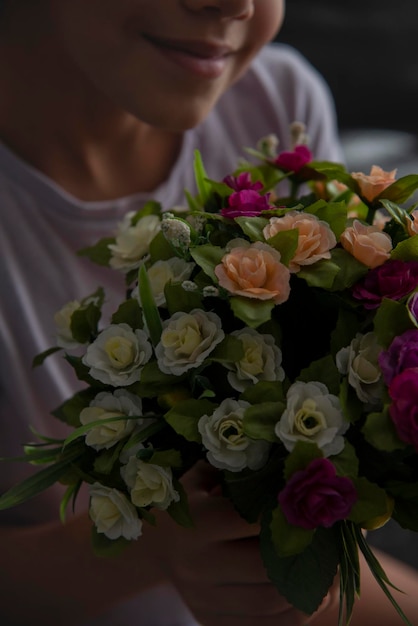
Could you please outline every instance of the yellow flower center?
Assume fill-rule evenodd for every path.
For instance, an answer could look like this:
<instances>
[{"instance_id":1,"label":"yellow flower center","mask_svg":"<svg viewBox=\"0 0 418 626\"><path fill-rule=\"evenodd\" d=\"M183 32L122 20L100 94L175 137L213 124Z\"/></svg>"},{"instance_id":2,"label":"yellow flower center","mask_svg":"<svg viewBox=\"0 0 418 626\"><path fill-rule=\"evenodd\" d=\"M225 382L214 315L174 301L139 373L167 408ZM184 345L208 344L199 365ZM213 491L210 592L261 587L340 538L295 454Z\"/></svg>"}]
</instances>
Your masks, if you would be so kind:
<instances>
[{"instance_id":1,"label":"yellow flower center","mask_svg":"<svg viewBox=\"0 0 418 626\"><path fill-rule=\"evenodd\" d=\"M241 444L245 441L245 437L242 426L242 419L231 419L225 418L221 423L219 427L219 438L225 442L231 445L236 446Z\"/></svg>"},{"instance_id":2,"label":"yellow flower center","mask_svg":"<svg viewBox=\"0 0 418 626\"><path fill-rule=\"evenodd\" d=\"M105 351L112 365L116 369L122 369L131 364L134 359L134 347L131 341L124 337L118 336L116 337L112 337L108 339L105 345Z\"/></svg>"},{"instance_id":3,"label":"yellow flower center","mask_svg":"<svg viewBox=\"0 0 418 626\"><path fill-rule=\"evenodd\" d=\"M302 406L296 414L294 420L294 426L296 431L305 436L310 437L316 434L327 426L325 418L322 412L317 409L317 405L313 399L307 399L303 402Z\"/></svg>"}]
</instances>

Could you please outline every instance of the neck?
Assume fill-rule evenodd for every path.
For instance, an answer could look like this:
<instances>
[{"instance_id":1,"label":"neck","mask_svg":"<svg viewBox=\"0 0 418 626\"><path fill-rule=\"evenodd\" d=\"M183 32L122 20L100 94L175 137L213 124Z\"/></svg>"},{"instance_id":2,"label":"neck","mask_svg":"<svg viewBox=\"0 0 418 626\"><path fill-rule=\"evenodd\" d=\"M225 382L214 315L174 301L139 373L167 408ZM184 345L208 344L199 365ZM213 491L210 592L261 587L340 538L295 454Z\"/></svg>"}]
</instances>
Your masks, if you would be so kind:
<instances>
[{"instance_id":1,"label":"neck","mask_svg":"<svg viewBox=\"0 0 418 626\"><path fill-rule=\"evenodd\" d=\"M0 32L0 92L2 96L0 104L0 139L19 156L51 178L69 192L83 200L100 200L111 199L143 191L152 191L166 179L176 159L181 143L181 135L151 127L116 106L91 84L73 62L62 53L45 26L43 32L33 29L33 21L26 19L26 29L19 24L19 36L13 36L13 24L7 24L7 36Z\"/></svg>"}]
</instances>

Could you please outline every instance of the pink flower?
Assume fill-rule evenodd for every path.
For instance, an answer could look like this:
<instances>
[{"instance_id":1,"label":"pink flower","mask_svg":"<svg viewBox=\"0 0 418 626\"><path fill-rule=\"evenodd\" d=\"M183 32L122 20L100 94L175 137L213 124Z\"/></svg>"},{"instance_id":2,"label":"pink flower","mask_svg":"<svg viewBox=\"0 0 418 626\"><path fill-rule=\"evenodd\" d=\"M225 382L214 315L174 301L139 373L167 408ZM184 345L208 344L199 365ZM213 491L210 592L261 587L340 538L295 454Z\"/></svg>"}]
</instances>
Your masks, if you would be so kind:
<instances>
[{"instance_id":1,"label":"pink flower","mask_svg":"<svg viewBox=\"0 0 418 626\"><path fill-rule=\"evenodd\" d=\"M311 530L320 526L325 527L330 527L337 521L345 519L349 514L358 497L355 487L349 478L337 476L335 468L330 460L323 458L317 458L310 463L306 469L295 472L291 477L282 491L278 494L278 500L283 512L290 524Z\"/></svg>"},{"instance_id":2,"label":"pink flower","mask_svg":"<svg viewBox=\"0 0 418 626\"><path fill-rule=\"evenodd\" d=\"M235 191L240 191L248 189L258 191L263 188L263 184L259 181L253 183L251 180L251 176L249 172L243 172L236 176L226 176L222 181Z\"/></svg>"},{"instance_id":3,"label":"pink flower","mask_svg":"<svg viewBox=\"0 0 418 626\"><path fill-rule=\"evenodd\" d=\"M393 379L389 387L389 392L392 402L389 408L390 415L395 426L399 438L406 443L411 444L418 452L418 368L405 369Z\"/></svg>"},{"instance_id":4,"label":"pink flower","mask_svg":"<svg viewBox=\"0 0 418 626\"><path fill-rule=\"evenodd\" d=\"M414 368L418 368L418 328L405 331L402 335L395 337L387 350L381 352L378 358L379 365L382 371L385 382L388 386L393 378L406 369Z\"/></svg>"},{"instance_id":5,"label":"pink flower","mask_svg":"<svg viewBox=\"0 0 418 626\"><path fill-rule=\"evenodd\" d=\"M221 263L215 267L215 273L219 281L220 286L235 295L262 300L273 300L275 304L280 304L287 300L290 294L290 273L287 267L280 262L280 253L264 243L258 242L246 245L244 241L240 241L241 245L232 248L223 258Z\"/></svg>"},{"instance_id":6,"label":"pink flower","mask_svg":"<svg viewBox=\"0 0 418 626\"><path fill-rule=\"evenodd\" d=\"M379 306L383 298L398 300L407 295L417 288L418 284L418 261L403 261L390 259L380 266L370 270L362 280L353 287L352 294L354 298L362 301L363 305L366 309L373 309Z\"/></svg>"},{"instance_id":7,"label":"pink flower","mask_svg":"<svg viewBox=\"0 0 418 626\"><path fill-rule=\"evenodd\" d=\"M284 151L279 154L274 161L274 164L279 168L286 172L292 172L297 173L308 163L312 160L312 152L304 145L297 145L293 151Z\"/></svg>"},{"instance_id":8,"label":"pink flower","mask_svg":"<svg viewBox=\"0 0 418 626\"><path fill-rule=\"evenodd\" d=\"M410 219L407 219L407 226L408 234L411 236L418 234L418 209L416 209L410 213Z\"/></svg>"},{"instance_id":9,"label":"pink flower","mask_svg":"<svg viewBox=\"0 0 418 626\"><path fill-rule=\"evenodd\" d=\"M392 248L392 241L389 235L385 233L376 225L363 225L360 221L355 219L352 226L346 228L339 239L343 247L354 257L368 267L374 268L382 264L389 259Z\"/></svg>"},{"instance_id":10,"label":"pink flower","mask_svg":"<svg viewBox=\"0 0 418 626\"><path fill-rule=\"evenodd\" d=\"M256 191L252 189L245 189L231 194L228 199L229 206L222 209L221 211L221 215L228 218L245 217L251 217L258 216L261 212L275 207L271 206L268 201L271 194L261 195Z\"/></svg>"},{"instance_id":11,"label":"pink flower","mask_svg":"<svg viewBox=\"0 0 418 626\"><path fill-rule=\"evenodd\" d=\"M397 169L387 172L380 167L373 164L369 176L361 172L355 172L351 173L352 178L357 181L360 190L360 194L367 200L371 202L396 180Z\"/></svg>"},{"instance_id":12,"label":"pink flower","mask_svg":"<svg viewBox=\"0 0 418 626\"><path fill-rule=\"evenodd\" d=\"M318 219L316 216L296 211L291 211L282 217L273 217L269 220L269 224L263 229L263 234L266 239L273 237L279 232L294 229L298 229L299 233L297 248L294 256L289 265L290 272L298 272L303 265L311 265L322 259L329 259L331 256L329 250L336 246L336 239L334 234L327 223Z\"/></svg>"}]
</instances>

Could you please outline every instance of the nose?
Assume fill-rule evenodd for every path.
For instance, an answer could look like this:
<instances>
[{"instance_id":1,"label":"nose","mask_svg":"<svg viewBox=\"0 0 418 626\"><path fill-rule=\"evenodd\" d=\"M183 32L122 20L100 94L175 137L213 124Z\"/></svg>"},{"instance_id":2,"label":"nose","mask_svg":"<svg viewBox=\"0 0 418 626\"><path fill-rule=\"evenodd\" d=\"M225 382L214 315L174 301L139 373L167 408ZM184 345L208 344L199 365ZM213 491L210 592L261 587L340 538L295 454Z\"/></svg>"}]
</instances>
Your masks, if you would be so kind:
<instances>
[{"instance_id":1,"label":"nose","mask_svg":"<svg viewBox=\"0 0 418 626\"><path fill-rule=\"evenodd\" d=\"M183 5L191 12L217 12L221 18L240 20L247 20L251 18L254 12L254 4L255 0L182 0Z\"/></svg>"}]
</instances>

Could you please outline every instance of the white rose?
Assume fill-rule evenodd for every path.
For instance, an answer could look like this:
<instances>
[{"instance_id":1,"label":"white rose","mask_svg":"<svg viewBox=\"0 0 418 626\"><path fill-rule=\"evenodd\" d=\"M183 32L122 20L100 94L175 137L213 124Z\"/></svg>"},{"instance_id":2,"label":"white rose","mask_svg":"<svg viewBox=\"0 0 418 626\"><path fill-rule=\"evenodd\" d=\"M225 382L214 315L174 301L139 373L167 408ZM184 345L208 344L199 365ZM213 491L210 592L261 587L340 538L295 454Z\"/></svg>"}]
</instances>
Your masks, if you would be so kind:
<instances>
[{"instance_id":1,"label":"white rose","mask_svg":"<svg viewBox=\"0 0 418 626\"><path fill-rule=\"evenodd\" d=\"M351 342L349 346L341 349L336 356L336 361L338 369L344 375L348 373L348 382L355 389L357 397L363 402L377 405L381 402L383 386L383 380L381 371L378 362L378 357L383 348L378 343L375 333L370 332L363 335L359 333Z\"/></svg>"},{"instance_id":2,"label":"white rose","mask_svg":"<svg viewBox=\"0 0 418 626\"><path fill-rule=\"evenodd\" d=\"M164 373L169 374L180 375L192 368L198 367L215 347L224 339L224 333L221 327L221 320L217 314L194 308L190 313L180 312L175 313L171 318L163 323L163 329L160 341L155 350L159 368Z\"/></svg>"},{"instance_id":3,"label":"white rose","mask_svg":"<svg viewBox=\"0 0 418 626\"><path fill-rule=\"evenodd\" d=\"M164 289L169 282L181 282L189 278L196 264L184 260L178 257L174 257L166 260L160 260L154 263L147 271L152 293L157 306L164 306L166 303ZM132 295L137 298L141 305L140 295L138 287L135 287Z\"/></svg>"},{"instance_id":4,"label":"white rose","mask_svg":"<svg viewBox=\"0 0 418 626\"><path fill-rule=\"evenodd\" d=\"M81 305L79 301L75 300L67 303L54 315L54 320L57 336L57 345L62 348L69 350L76 349L82 344L74 340L71 329L71 320L74 312L80 309Z\"/></svg>"},{"instance_id":5,"label":"white rose","mask_svg":"<svg viewBox=\"0 0 418 626\"><path fill-rule=\"evenodd\" d=\"M150 244L161 228L161 223L160 218L156 215L148 215L141 218L132 226L132 219L135 215L135 212L130 212L125 215L123 220L119 225L115 243L108 246L112 254L110 261L110 266L115 269L126 271L139 267L141 259L148 253Z\"/></svg>"},{"instance_id":6,"label":"white rose","mask_svg":"<svg viewBox=\"0 0 418 626\"><path fill-rule=\"evenodd\" d=\"M349 424L345 419L338 398L330 393L325 385L319 382L311 382L307 383L299 381L292 384L288 391L286 408L275 428L276 435L283 443L289 452L293 449L297 441L315 442L326 457L338 454L344 447L344 439L343 434L347 431Z\"/></svg>"},{"instance_id":7,"label":"white rose","mask_svg":"<svg viewBox=\"0 0 418 626\"><path fill-rule=\"evenodd\" d=\"M138 421L143 422L143 420L128 419L122 419L131 416L138 416L142 415L142 400L138 397L122 389L118 389L114 393L102 392L97 395L92 401L89 406L83 409L80 414L80 420L81 424L86 425L95 421L100 420L108 419L120 416L121 420L109 422L100 426L93 427L87 433L85 438L86 444L92 447L96 450L108 449L116 443L131 434L138 424Z\"/></svg>"},{"instance_id":8,"label":"white rose","mask_svg":"<svg viewBox=\"0 0 418 626\"><path fill-rule=\"evenodd\" d=\"M115 489L104 486L98 483L94 483L90 488L90 503L89 514L96 527L98 533L102 533L111 540L113 540L123 537L128 540L137 539L142 533L142 522L139 518L134 506L129 501L124 494Z\"/></svg>"},{"instance_id":9,"label":"white rose","mask_svg":"<svg viewBox=\"0 0 418 626\"><path fill-rule=\"evenodd\" d=\"M266 463L270 446L267 442L259 440L252 440L243 431L244 412L250 404L243 401L231 399L225 399L219 406L212 415L205 415L200 418L198 425L203 444L208 451L207 456L209 462L214 466L220 469L227 469L234 472L240 471L247 467L253 470L259 469Z\"/></svg>"},{"instance_id":10,"label":"white rose","mask_svg":"<svg viewBox=\"0 0 418 626\"><path fill-rule=\"evenodd\" d=\"M111 325L101 332L94 342L89 346L82 360L84 364L90 368L90 375L100 382L114 386L127 386L139 380L143 365L148 362L152 354L152 349L145 331L138 329L134 331L126 324Z\"/></svg>"},{"instance_id":11,"label":"white rose","mask_svg":"<svg viewBox=\"0 0 418 626\"><path fill-rule=\"evenodd\" d=\"M254 329L250 328L245 328L232 332L231 335L237 337L242 343L244 350L244 356L237 362L227 367L232 370L228 374L228 381L235 390L242 391L249 386L263 380L268 381L283 381L285 376L284 371L281 366L282 358L281 350L277 347L273 336L259 333Z\"/></svg>"},{"instance_id":12,"label":"white rose","mask_svg":"<svg viewBox=\"0 0 418 626\"><path fill-rule=\"evenodd\" d=\"M121 468L121 474L123 479L130 490L131 500L135 506L140 507L154 506L159 509L164 510L173 502L177 502L180 498L179 494L173 487L171 468L144 462L138 459L134 456L131 456L127 464Z\"/></svg>"}]
</instances>

